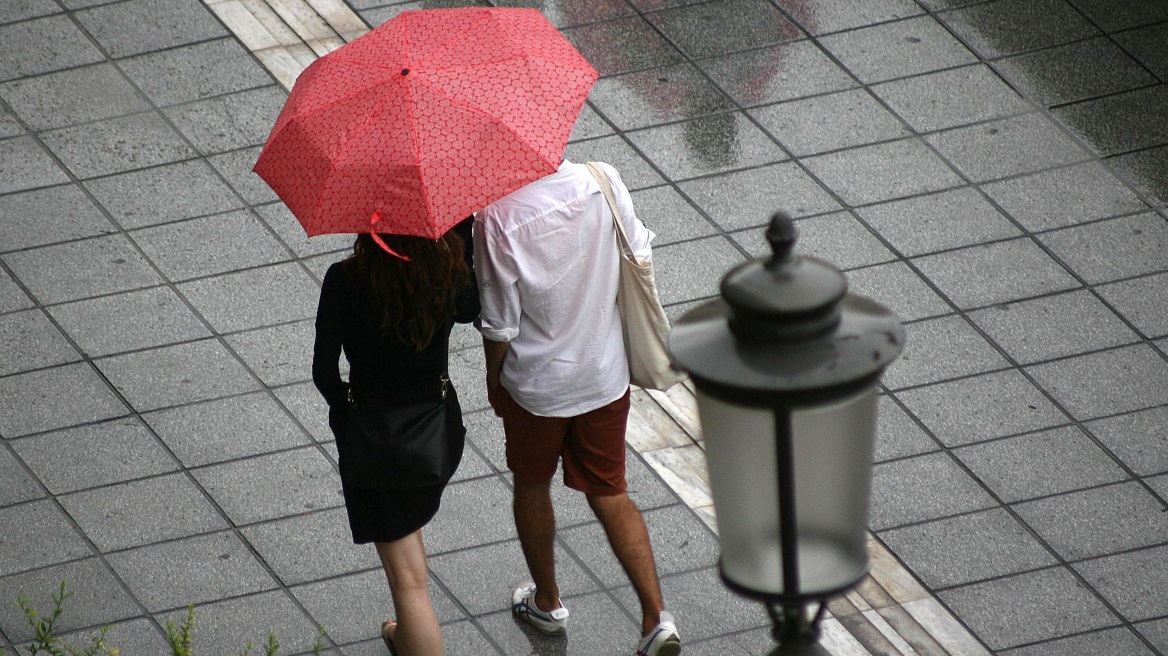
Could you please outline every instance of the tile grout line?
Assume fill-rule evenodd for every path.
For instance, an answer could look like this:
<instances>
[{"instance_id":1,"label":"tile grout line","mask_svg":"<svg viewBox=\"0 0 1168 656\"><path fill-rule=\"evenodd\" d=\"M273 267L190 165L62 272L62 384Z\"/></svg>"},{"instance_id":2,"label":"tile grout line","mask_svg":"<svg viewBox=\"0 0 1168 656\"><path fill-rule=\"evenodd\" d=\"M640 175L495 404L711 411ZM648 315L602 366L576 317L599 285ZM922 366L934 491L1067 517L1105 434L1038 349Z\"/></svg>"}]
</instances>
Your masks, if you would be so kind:
<instances>
[{"instance_id":1,"label":"tile grout line","mask_svg":"<svg viewBox=\"0 0 1168 656\"><path fill-rule=\"evenodd\" d=\"M202 0L287 91L291 89L298 75L314 60L365 33L370 28L341 0ZM689 380L667 392L636 389L629 424L629 443L673 491L714 532L716 526L692 384ZM951 656L986 656L989 652L912 576L878 540L870 536L868 542L871 570L861 587L877 589L882 604L873 606L864 597L867 608L847 621L853 623L860 618L875 635L903 646L902 656L935 656L933 651L917 651L913 645L937 645ZM864 643L872 643L857 636L834 616L825 621L823 643L839 656L866 656L873 653Z\"/></svg>"}]
</instances>

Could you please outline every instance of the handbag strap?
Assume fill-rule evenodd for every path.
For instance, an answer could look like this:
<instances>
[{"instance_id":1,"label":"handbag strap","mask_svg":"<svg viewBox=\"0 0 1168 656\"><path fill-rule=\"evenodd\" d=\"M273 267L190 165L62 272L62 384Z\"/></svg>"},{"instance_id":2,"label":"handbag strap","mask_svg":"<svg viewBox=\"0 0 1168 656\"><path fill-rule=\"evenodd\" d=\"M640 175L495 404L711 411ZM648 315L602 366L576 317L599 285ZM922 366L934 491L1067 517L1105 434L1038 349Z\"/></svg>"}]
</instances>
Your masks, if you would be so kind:
<instances>
[{"instance_id":1,"label":"handbag strap","mask_svg":"<svg viewBox=\"0 0 1168 656\"><path fill-rule=\"evenodd\" d=\"M618 242L626 258L635 262L636 257L626 234L620 212L617 206L611 186L607 176L595 162L588 162L586 165L598 183L606 198L613 215L615 229L617 236Z\"/></svg>"}]
</instances>

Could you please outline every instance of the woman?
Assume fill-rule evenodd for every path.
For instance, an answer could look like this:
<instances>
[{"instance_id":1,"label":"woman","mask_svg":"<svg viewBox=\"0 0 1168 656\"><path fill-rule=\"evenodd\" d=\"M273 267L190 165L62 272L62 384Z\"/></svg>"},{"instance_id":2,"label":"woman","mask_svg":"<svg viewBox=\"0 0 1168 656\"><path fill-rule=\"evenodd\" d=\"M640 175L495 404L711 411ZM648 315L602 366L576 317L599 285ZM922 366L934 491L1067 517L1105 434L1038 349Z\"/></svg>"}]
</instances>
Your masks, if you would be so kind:
<instances>
[{"instance_id":1,"label":"woman","mask_svg":"<svg viewBox=\"0 0 1168 656\"><path fill-rule=\"evenodd\" d=\"M368 234L358 235L352 256L329 267L323 282L317 317L312 380L329 405L329 420L345 472L346 428L350 410L349 400L375 399L406 403L445 398L451 460L456 468L462 456L465 433L456 392L444 379L447 372L449 334L455 322L469 322L478 315L477 289L470 266L470 226L468 219L439 240L379 234L392 255ZM415 489L382 489L394 485L358 484L342 476L342 488L354 543L374 543L386 574L397 619L383 623L382 635L391 654L403 656L432 656L444 653L441 632L428 595L426 558L420 530L437 512L446 481ZM339 360L342 350L350 365L349 384L340 377ZM384 476L393 478L395 471L385 471ZM446 393L440 397L439 384Z\"/></svg>"}]
</instances>

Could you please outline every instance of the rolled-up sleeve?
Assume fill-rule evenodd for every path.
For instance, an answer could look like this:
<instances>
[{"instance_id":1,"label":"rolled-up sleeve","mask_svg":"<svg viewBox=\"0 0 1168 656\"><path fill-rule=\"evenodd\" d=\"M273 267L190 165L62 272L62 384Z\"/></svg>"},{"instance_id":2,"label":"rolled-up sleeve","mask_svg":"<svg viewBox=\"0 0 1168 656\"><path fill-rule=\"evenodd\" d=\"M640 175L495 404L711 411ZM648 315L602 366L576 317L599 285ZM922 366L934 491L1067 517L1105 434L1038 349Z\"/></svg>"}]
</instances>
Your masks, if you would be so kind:
<instances>
[{"instance_id":1,"label":"rolled-up sleeve","mask_svg":"<svg viewBox=\"0 0 1168 656\"><path fill-rule=\"evenodd\" d=\"M473 236L474 246L474 269L479 289L480 313L475 325L485 339L500 342L509 342L518 337L521 313L517 273L512 253L505 235L500 235L492 223L488 214L485 210L476 219Z\"/></svg>"}]
</instances>

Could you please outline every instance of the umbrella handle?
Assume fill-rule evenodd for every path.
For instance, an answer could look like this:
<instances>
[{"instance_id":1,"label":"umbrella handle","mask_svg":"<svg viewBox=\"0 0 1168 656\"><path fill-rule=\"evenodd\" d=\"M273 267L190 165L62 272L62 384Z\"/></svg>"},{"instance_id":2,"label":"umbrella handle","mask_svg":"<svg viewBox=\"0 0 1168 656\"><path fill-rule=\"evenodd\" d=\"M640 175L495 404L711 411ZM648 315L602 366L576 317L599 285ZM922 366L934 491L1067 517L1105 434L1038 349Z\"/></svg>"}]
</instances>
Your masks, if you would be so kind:
<instances>
[{"instance_id":1,"label":"umbrella handle","mask_svg":"<svg viewBox=\"0 0 1168 656\"><path fill-rule=\"evenodd\" d=\"M412 259L396 252L388 246L377 232L372 228L381 221L382 215L380 209L372 214L370 224L371 228L370 235L378 246L391 255L408 262Z\"/></svg>"}]
</instances>

